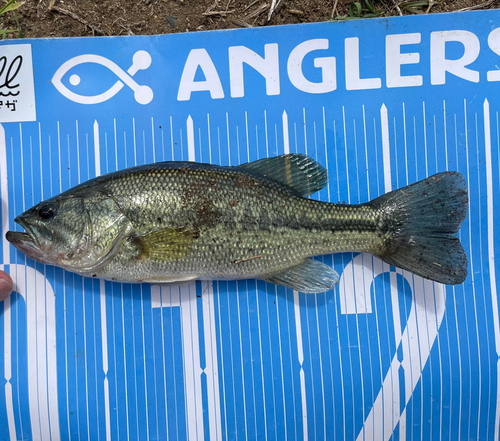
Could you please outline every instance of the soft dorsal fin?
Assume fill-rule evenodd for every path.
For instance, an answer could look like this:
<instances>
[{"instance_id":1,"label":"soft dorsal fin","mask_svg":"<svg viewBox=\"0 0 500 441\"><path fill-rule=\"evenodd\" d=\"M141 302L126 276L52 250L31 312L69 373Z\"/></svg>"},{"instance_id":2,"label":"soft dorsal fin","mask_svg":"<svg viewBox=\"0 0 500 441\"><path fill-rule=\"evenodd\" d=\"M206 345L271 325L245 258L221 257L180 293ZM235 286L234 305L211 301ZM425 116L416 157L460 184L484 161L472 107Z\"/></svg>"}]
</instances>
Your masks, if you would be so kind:
<instances>
[{"instance_id":1,"label":"soft dorsal fin","mask_svg":"<svg viewBox=\"0 0 500 441\"><path fill-rule=\"evenodd\" d=\"M320 190L325 187L328 181L327 171L323 166L306 155L294 153L275 157L262 159L249 163L237 166L238 169L248 171L275 181L292 188L302 195L307 196Z\"/></svg>"}]
</instances>

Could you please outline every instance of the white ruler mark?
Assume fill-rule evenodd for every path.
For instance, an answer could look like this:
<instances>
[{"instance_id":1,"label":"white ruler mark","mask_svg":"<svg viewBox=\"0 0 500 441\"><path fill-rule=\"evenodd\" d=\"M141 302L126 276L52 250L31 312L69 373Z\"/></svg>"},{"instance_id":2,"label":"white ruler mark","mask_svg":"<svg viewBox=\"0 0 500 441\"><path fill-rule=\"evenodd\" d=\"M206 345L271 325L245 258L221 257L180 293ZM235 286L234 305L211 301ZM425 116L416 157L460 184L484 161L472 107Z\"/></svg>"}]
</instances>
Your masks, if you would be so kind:
<instances>
[{"instance_id":1,"label":"white ruler mark","mask_svg":"<svg viewBox=\"0 0 500 441\"><path fill-rule=\"evenodd\" d=\"M27 336L36 335L40 331L40 338L34 339L28 339L28 357L27 361L28 373L28 387L30 416L32 428L33 439L59 441L60 437L59 419L57 395L57 383L55 335L55 297L52 287L43 274L33 268L18 264L10 264L10 271L19 275L16 279L16 291L25 299L27 312ZM15 427L11 431L11 423L14 424L14 415L9 410L8 415L10 439L15 439ZM12 387L6 387L6 400L12 400ZM41 294L37 296L38 287L44 287L46 299ZM43 381L39 377L40 370L44 372ZM6 269L1 264L0 269ZM7 372L10 376L10 367ZM38 310L34 307L37 303ZM10 355L4 358L9 359Z\"/></svg>"},{"instance_id":2,"label":"white ruler mark","mask_svg":"<svg viewBox=\"0 0 500 441\"><path fill-rule=\"evenodd\" d=\"M10 296L4 300L4 310L3 314L4 324L4 368L6 384L5 385L5 394L6 408L8 411L8 425L10 440L13 441L17 440L16 428L13 410L14 409L13 400L12 386L10 382L12 374L11 370L12 364L11 341L11 311ZM5 239L5 235L9 228L9 216L7 166L6 145L5 130L2 124L0 124L0 178L2 209L1 207L2 223L3 259L5 264L10 264L10 243Z\"/></svg>"},{"instance_id":3,"label":"white ruler mark","mask_svg":"<svg viewBox=\"0 0 500 441\"><path fill-rule=\"evenodd\" d=\"M146 418L146 437L148 441L149 441L150 437L149 415L148 394L148 386L147 375L148 371L146 368L146 358L145 353L143 358L144 380L144 385ZM143 352L144 354L146 349L145 336L145 330L144 319L145 315L144 310L144 301L143 286L141 283L140 287L141 297L141 312L142 340ZM154 357L154 350L153 352L153 366L155 367L156 365ZM156 383L156 374L154 378L155 385ZM156 400L156 387L155 389L155 402ZM156 424L158 424L158 421L156 417ZM153 320L152 316L150 320ZM157 406L154 407L157 409Z\"/></svg>"},{"instance_id":4,"label":"white ruler mark","mask_svg":"<svg viewBox=\"0 0 500 441\"><path fill-rule=\"evenodd\" d=\"M191 441L204 439L202 398L201 387L200 350L199 346L198 325L197 299L196 294L196 283L190 283L192 284L180 286L183 353L184 368L185 376L186 412L188 435L188 439Z\"/></svg>"},{"instance_id":5,"label":"white ruler mark","mask_svg":"<svg viewBox=\"0 0 500 441\"><path fill-rule=\"evenodd\" d=\"M294 309L295 323L297 343L298 360L300 364L300 385L303 431L303 440L307 441L308 437L307 402L305 380L305 373L303 367L304 358L303 349L303 342L300 309L300 300L298 291L293 291ZM285 155L290 153L288 116L286 111L284 111L282 117L283 129L284 151Z\"/></svg>"},{"instance_id":6,"label":"white ruler mark","mask_svg":"<svg viewBox=\"0 0 500 441\"><path fill-rule=\"evenodd\" d=\"M219 377L217 357L214 301L213 286L212 281L204 281L202 285L203 322L204 326L205 354L205 359L206 363L205 371L207 383L208 408L210 440L218 441L222 440L221 421L221 415L219 393Z\"/></svg>"},{"instance_id":7,"label":"white ruler mark","mask_svg":"<svg viewBox=\"0 0 500 441\"><path fill-rule=\"evenodd\" d=\"M305 441L308 439L307 414L306 380L303 364L304 364L304 344L302 338L302 324L300 314L300 300L298 291L293 291L293 308L295 316L295 331L297 335L297 353L300 365L300 389L302 412L302 429L303 427L302 436ZM285 110L282 117L283 125L283 146L285 154L290 154L290 136L288 126L288 115ZM304 123L304 131L306 130Z\"/></svg>"},{"instance_id":8,"label":"white ruler mark","mask_svg":"<svg viewBox=\"0 0 500 441\"><path fill-rule=\"evenodd\" d=\"M191 116L189 115L186 122L187 141L188 145L188 155L189 161L195 161L195 146L194 135L193 120Z\"/></svg>"},{"instance_id":9,"label":"white ruler mark","mask_svg":"<svg viewBox=\"0 0 500 441\"><path fill-rule=\"evenodd\" d=\"M386 392L387 399L383 406L392 406L392 411L386 412L392 416L392 426L390 431L391 435L402 416L402 425L406 427L405 414L400 416L400 391L399 387L400 385L399 370L400 364L396 356L393 361L394 368L391 372L391 380L392 394ZM381 127L383 155L384 183L384 190L386 193L392 191L392 179L390 155L389 123L388 118L388 112L384 103L381 109ZM392 310L396 348L398 347L402 340L401 322L399 304L399 295L397 287L397 278L396 273L391 272L388 265L382 265L390 274L390 289ZM386 436L390 433L388 429ZM389 400L392 395L392 401Z\"/></svg>"},{"instance_id":10,"label":"white ruler mark","mask_svg":"<svg viewBox=\"0 0 500 441\"><path fill-rule=\"evenodd\" d=\"M467 99L463 99L464 107L464 126L465 148L466 165L467 173L466 178L468 195L471 195L470 186L470 170L469 147L468 111L467 110ZM469 391L468 392L471 397L473 388L472 384L476 377L472 372L471 349L471 334L469 330L469 322L465 319L463 323L464 324L467 336L467 355L466 359L468 364ZM473 299L473 311L476 312L475 301L476 294L475 285L475 263L473 253L471 253L469 257L469 262L471 270L470 273L472 292L471 298ZM464 419L461 414L459 419L461 424L463 422L470 432L470 427L472 404L472 400L469 400L468 404L468 416ZM472 250L472 216L468 215L469 244L469 250ZM470 309L467 306L467 302L463 302L465 315L468 318ZM481 372L479 368L478 373L478 384L481 384ZM468 212L471 213L471 201L469 197L468 204ZM480 356L478 352L478 360Z\"/></svg>"},{"instance_id":11,"label":"white ruler mark","mask_svg":"<svg viewBox=\"0 0 500 441\"><path fill-rule=\"evenodd\" d=\"M370 292L372 280L371 275L373 271L370 266L364 263L365 260L371 259L370 255L359 254L347 264L342 272L339 283L339 291L341 298L341 314L368 314L372 313L372 305Z\"/></svg>"},{"instance_id":12,"label":"white ruler mark","mask_svg":"<svg viewBox=\"0 0 500 441\"><path fill-rule=\"evenodd\" d=\"M403 352L403 360L400 362L396 353L371 411L365 421L363 428L357 436L358 441L366 440L368 435L372 439L389 440L393 435L395 429L399 425L399 435L401 439L406 439L406 412L404 408L400 414L400 408L399 371L402 366L404 371L405 402L402 404L407 405L420 379L424 367L427 361L444 315L445 303L445 291L443 285L427 281L401 270L396 273L390 271L392 307L396 348L401 344ZM401 327L397 286L397 274L401 274L405 278L412 290L413 301L404 332L402 332ZM384 174L385 192L392 191L391 176L389 135L388 126L387 109L384 104L381 109L381 122L384 164ZM376 424L375 417L381 413L383 408L384 424ZM383 264L374 275L374 279L378 272L390 272L388 264ZM424 305L434 305L434 309L428 307ZM423 301L415 302L416 297ZM411 335L419 337L412 340Z\"/></svg>"},{"instance_id":13,"label":"white ruler mark","mask_svg":"<svg viewBox=\"0 0 500 441\"><path fill-rule=\"evenodd\" d=\"M161 338L162 351L163 371L164 400L165 406L165 423L166 441L169 441L168 418L168 409L166 371L165 343L164 318L163 309L160 312ZM164 297L166 298L166 288L165 290L161 288L157 285L151 286L151 294L153 299L156 291L158 294L160 303L160 307ZM153 306L153 300L152 303L152 308Z\"/></svg>"},{"instance_id":14,"label":"white ruler mark","mask_svg":"<svg viewBox=\"0 0 500 441\"><path fill-rule=\"evenodd\" d=\"M5 130L2 124L0 124L0 180L2 204L1 212L2 218L2 231L3 253L3 260L4 264L10 263L10 243L5 239L5 235L9 228L9 210L8 187L7 165L6 146Z\"/></svg>"},{"instance_id":15,"label":"white ruler mark","mask_svg":"<svg viewBox=\"0 0 500 441\"><path fill-rule=\"evenodd\" d=\"M388 114L387 107L383 104L380 111L381 121L382 146L383 152L383 159L384 181L384 187L386 192L391 191L392 189L391 165L390 156L389 126L388 118Z\"/></svg>"},{"instance_id":16,"label":"white ruler mark","mask_svg":"<svg viewBox=\"0 0 500 441\"><path fill-rule=\"evenodd\" d=\"M486 177L487 189L487 213L488 235L488 250L489 272L493 319L494 324L495 346L498 359L497 362L497 395L496 406L495 429L494 439L500 439L500 336L499 307L497 294L496 279L495 253L494 244L494 207L492 173L491 142L490 109L488 100L486 99L483 106L484 118L485 152Z\"/></svg>"},{"instance_id":17,"label":"white ruler mark","mask_svg":"<svg viewBox=\"0 0 500 441\"><path fill-rule=\"evenodd\" d=\"M285 154L289 154L290 150L289 141L289 133L288 120L288 116L286 111L284 111L282 116L283 132L283 138L284 150Z\"/></svg>"},{"instance_id":18,"label":"white ruler mark","mask_svg":"<svg viewBox=\"0 0 500 441\"><path fill-rule=\"evenodd\" d=\"M101 326L102 356L104 379L105 416L106 438L107 441L111 441L111 417L109 395L108 364L108 350L107 327L106 296L104 280L100 280L100 304ZM95 172L95 176L99 176L102 174L100 160L100 150L99 127L97 120L95 120L93 126L94 150Z\"/></svg>"}]
</instances>

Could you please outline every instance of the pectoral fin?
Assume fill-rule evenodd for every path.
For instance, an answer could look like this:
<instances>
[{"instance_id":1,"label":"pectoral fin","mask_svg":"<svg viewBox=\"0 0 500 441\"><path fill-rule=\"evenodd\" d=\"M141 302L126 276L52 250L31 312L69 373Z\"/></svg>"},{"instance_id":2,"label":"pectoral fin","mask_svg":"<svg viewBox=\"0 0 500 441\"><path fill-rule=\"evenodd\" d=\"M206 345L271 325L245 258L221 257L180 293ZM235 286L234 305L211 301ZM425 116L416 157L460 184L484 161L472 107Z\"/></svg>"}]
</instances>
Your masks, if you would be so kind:
<instances>
[{"instance_id":1,"label":"pectoral fin","mask_svg":"<svg viewBox=\"0 0 500 441\"><path fill-rule=\"evenodd\" d=\"M194 233L191 229L185 228L164 228L136 238L140 246L142 251L139 258L142 260L150 260L158 262L169 262L181 259L187 255L191 249L192 242L194 238Z\"/></svg>"},{"instance_id":2,"label":"pectoral fin","mask_svg":"<svg viewBox=\"0 0 500 441\"><path fill-rule=\"evenodd\" d=\"M315 260L308 259L303 263L279 273L274 274L262 279L268 282L287 287L300 292L311 294L325 292L333 288L339 281L339 275L335 270L325 264Z\"/></svg>"}]
</instances>

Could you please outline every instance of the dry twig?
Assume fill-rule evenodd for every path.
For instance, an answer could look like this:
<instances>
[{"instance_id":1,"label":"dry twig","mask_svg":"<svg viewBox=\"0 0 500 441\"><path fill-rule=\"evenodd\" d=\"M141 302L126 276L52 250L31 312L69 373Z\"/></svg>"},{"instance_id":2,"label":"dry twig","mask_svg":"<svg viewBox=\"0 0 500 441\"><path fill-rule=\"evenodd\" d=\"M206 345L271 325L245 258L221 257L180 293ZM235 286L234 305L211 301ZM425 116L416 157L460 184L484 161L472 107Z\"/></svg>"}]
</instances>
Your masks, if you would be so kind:
<instances>
[{"instance_id":1,"label":"dry twig","mask_svg":"<svg viewBox=\"0 0 500 441\"><path fill-rule=\"evenodd\" d=\"M280 4L282 0L272 0L267 20L268 22L270 21L272 16L275 12Z\"/></svg>"},{"instance_id":2,"label":"dry twig","mask_svg":"<svg viewBox=\"0 0 500 441\"><path fill-rule=\"evenodd\" d=\"M398 12L400 16L403 16L403 14L400 8L398 2L397 4L396 0L392 0L392 4L393 3L395 8Z\"/></svg>"},{"instance_id":3,"label":"dry twig","mask_svg":"<svg viewBox=\"0 0 500 441\"><path fill-rule=\"evenodd\" d=\"M257 3L258 3L259 0L255 0L252 2L244 8L243 12L247 10L251 7Z\"/></svg>"},{"instance_id":4,"label":"dry twig","mask_svg":"<svg viewBox=\"0 0 500 441\"><path fill-rule=\"evenodd\" d=\"M135 33L127 26L121 23L118 23L121 21L126 22L124 18L120 17L118 17L112 24L111 26L113 26L116 24L126 31L127 33L127 35L135 35Z\"/></svg>"},{"instance_id":5,"label":"dry twig","mask_svg":"<svg viewBox=\"0 0 500 441\"><path fill-rule=\"evenodd\" d=\"M43 0L39 0L37 6L36 5L37 15L37 19L39 16L39 9L41 6L41 4Z\"/></svg>"},{"instance_id":6,"label":"dry twig","mask_svg":"<svg viewBox=\"0 0 500 441\"><path fill-rule=\"evenodd\" d=\"M305 14L303 11L295 9L288 9L285 11L291 14L301 16Z\"/></svg>"},{"instance_id":7,"label":"dry twig","mask_svg":"<svg viewBox=\"0 0 500 441\"><path fill-rule=\"evenodd\" d=\"M335 0L334 3L331 15L332 19L335 17L336 10L337 8L338 0Z\"/></svg>"},{"instance_id":8,"label":"dry twig","mask_svg":"<svg viewBox=\"0 0 500 441\"><path fill-rule=\"evenodd\" d=\"M260 5L257 9L248 14L245 18L248 19L257 19L268 7L268 5L264 3L265 4Z\"/></svg>"},{"instance_id":9,"label":"dry twig","mask_svg":"<svg viewBox=\"0 0 500 441\"><path fill-rule=\"evenodd\" d=\"M56 11L64 15L68 16L90 28L94 32L103 35L109 35L96 26L91 24L87 21L71 11L67 10L55 5L56 0L51 0L48 7L49 11Z\"/></svg>"},{"instance_id":10,"label":"dry twig","mask_svg":"<svg viewBox=\"0 0 500 441\"><path fill-rule=\"evenodd\" d=\"M248 28L253 27L252 25L242 20L237 18L233 18L232 20L231 18L231 22L238 26L242 27L246 27Z\"/></svg>"},{"instance_id":11,"label":"dry twig","mask_svg":"<svg viewBox=\"0 0 500 441\"><path fill-rule=\"evenodd\" d=\"M209 11L211 9L216 9L214 8L218 7L219 3L218 5L219 1L217 0L215 0L212 6L211 6L206 10Z\"/></svg>"},{"instance_id":12,"label":"dry twig","mask_svg":"<svg viewBox=\"0 0 500 441\"><path fill-rule=\"evenodd\" d=\"M201 15L207 16L211 16L216 15L224 16L235 12L235 10L230 10L226 11L211 11L205 12Z\"/></svg>"},{"instance_id":13,"label":"dry twig","mask_svg":"<svg viewBox=\"0 0 500 441\"><path fill-rule=\"evenodd\" d=\"M491 6L497 0L489 0L481 4L468 7L455 11L457 12L463 12L473 10L482 9L486 7Z\"/></svg>"}]
</instances>

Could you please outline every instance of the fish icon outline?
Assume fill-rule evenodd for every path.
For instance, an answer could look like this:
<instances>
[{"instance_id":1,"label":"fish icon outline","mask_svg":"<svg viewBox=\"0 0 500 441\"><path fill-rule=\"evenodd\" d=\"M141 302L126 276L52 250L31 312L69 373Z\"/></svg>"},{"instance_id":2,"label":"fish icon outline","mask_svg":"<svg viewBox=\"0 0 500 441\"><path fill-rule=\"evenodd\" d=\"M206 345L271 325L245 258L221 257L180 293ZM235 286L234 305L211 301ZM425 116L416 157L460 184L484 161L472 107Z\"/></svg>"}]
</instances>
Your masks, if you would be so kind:
<instances>
[{"instance_id":1,"label":"fish icon outline","mask_svg":"<svg viewBox=\"0 0 500 441\"><path fill-rule=\"evenodd\" d=\"M70 59L61 65L52 78L52 83L57 90L64 96L73 101L82 104L98 104L106 101L115 96L126 84L134 93L134 99L140 104L145 105L151 102L154 95L152 89L146 85L140 85L132 78L138 71L148 69L152 61L150 54L142 49L133 54L132 65L126 72L112 61L102 56L93 54L86 54L77 56ZM62 78L69 70L78 65L89 63L99 64L107 68L115 74L119 79L116 83L103 93L97 95L87 96L78 94L68 89L62 82ZM75 86L80 83L80 78L77 74L70 77L70 83Z\"/></svg>"}]
</instances>

